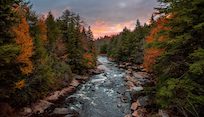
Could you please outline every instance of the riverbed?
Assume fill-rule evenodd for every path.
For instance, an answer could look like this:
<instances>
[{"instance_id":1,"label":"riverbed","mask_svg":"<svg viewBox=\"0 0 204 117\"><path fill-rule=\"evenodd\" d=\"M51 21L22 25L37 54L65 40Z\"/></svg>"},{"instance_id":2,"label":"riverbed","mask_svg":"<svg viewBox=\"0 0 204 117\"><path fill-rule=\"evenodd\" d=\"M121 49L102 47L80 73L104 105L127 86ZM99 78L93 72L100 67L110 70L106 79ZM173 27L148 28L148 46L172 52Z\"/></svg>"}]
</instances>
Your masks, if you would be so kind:
<instances>
[{"instance_id":1,"label":"riverbed","mask_svg":"<svg viewBox=\"0 0 204 117\"><path fill-rule=\"evenodd\" d=\"M99 69L103 69L104 71L103 73L96 75L92 76L89 81L84 84L80 86L78 91L72 95L67 96L64 102L58 107L61 108L67 108L71 110L73 110L79 115L74 115L72 116L87 117L123 117L127 114L130 113L130 96L129 92L126 92L126 88L125 87L123 78L125 74L124 70L118 68L116 63L109 61L107 57L105 56L98 56L98 61L102 64L98 66Z\"/></svg>"}]
</instances>

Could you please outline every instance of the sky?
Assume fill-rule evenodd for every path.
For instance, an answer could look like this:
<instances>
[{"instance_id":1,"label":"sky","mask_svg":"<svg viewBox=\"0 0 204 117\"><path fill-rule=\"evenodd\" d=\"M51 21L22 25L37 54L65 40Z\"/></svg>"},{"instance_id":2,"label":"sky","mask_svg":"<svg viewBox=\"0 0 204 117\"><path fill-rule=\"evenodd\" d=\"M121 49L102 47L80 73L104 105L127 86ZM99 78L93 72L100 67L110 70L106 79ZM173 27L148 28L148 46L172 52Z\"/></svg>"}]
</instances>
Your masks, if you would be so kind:
<instances>
[{"instance_id":1,"label":"sky","mask_svg":"<svg viewBox=\"0 0 204 117\"><path fill-rule=\"evenodd\" d=\"M38 14L45 15L50 11L52 11L52 12L55 17L59 17L65 9L68 9L80 15L82 19L82 20L86 22L86 26L91 26L95 39L102 36L116 34L122 31L124 27L126 27L130 29L134 29L135 25L137 19L139 19L142 24L148 22L153 12L155 11L154 8L158 6L157 0L30 0L31 4L33 4L33 10L35 10Z\"/></svg>"}]
</instances>

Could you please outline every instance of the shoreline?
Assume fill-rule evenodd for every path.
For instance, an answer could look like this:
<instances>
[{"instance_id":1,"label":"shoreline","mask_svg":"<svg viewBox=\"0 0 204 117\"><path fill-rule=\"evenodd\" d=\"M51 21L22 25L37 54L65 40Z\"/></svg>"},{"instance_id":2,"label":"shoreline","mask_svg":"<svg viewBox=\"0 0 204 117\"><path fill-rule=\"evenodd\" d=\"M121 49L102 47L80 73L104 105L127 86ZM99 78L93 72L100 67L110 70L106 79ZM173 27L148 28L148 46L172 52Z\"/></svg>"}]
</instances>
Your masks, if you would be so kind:
<instances>
[{"instance_id":1,"label":"shoreline","mask_svg":"<svg viewBox=\"0 0 204 117\"><path fill-rule=\"evenodd\" d=\"M45 97L41 99L40 99L28 106L23 107L19 109L15 109L14 111L16 112L17 116L22 117L34 117L40 115L47 112L45 111L51 109L52 109L54 105L61 102L61 100L65 99L67 96L71 95L77 91L78 87L82 84L86 83L89 79L91 76L99 74L103 72L102 70L95 68L97 69L92 69L88 70L88 74L85 75L81 75L73 74L73 79L71 83L68 86L56 91L54 91L50 93Z\"/></svg>"}]
</instances>

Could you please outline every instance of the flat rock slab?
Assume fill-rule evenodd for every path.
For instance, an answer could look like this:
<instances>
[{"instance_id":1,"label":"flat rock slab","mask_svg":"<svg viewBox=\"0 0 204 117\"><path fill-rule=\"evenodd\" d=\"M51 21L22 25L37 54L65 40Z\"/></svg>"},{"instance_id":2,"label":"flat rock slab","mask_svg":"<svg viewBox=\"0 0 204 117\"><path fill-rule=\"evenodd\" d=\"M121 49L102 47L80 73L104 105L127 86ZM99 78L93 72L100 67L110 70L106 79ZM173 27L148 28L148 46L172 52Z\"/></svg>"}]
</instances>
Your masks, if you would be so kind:
<instances>
[{"instance_id":1,"label":"flat rock slab","mask_svg":"<svg viewBox=\"0 0 204 117\"><path fill-rule=\"evenodd\" d=\"M78 87L80 83L79 82L79 81L74 79L71 83L70 86Z\"/></svg>"},{"instance_id":2,"label":"flat rock slab","mask_svg":"<svg viewBox=\"0 0 204 117\"><path fill-rule=\"evenodd\" d=\"M33 106L33 111L34 113L38 113L39 114L44 112L44 110L48 108L52 105L54 104L44 100L41 100Z\"/></svg>"},{"instance_id":3,"label":"flat rock slab","mask_svg":"<svg viewBox=\"0 0 204 117\"><path fill-rule=\"evenodd\" d=\"M143 75L137 72L133 72L133 76L136 78L142 78L140 79L145 78Z\"/></svg>"},{"instance_id":4,"label":"flat rock slab","mask_svg":"<svg viewBox=\"0 0 204 117\"><path fill-rule=\"evenodd\" d=\"M54 115L65 115L73 113L71 112L73 111L67 108L55 108L53 112Z\"/></svg>"}]
</instances>

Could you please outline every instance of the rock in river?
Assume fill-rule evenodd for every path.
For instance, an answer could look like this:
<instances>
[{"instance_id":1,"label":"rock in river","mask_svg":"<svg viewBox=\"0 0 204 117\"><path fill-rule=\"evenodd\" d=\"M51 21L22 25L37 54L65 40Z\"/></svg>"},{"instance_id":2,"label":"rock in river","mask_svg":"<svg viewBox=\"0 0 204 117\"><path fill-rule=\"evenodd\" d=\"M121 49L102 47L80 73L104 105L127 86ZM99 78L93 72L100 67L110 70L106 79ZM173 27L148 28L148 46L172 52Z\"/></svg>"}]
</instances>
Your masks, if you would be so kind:
<instances>
[{"instance_id":1,"label":"rock in river","mask_svg":"<svg viewBox=\"0 0 204 117\"><path fill-rule=\"evenodd\" d=\"M71 109L65 108L55 108L53 112L53 114L62 115L64 115L69 114L70 110Z\"/></svg>"}]
</instances>

